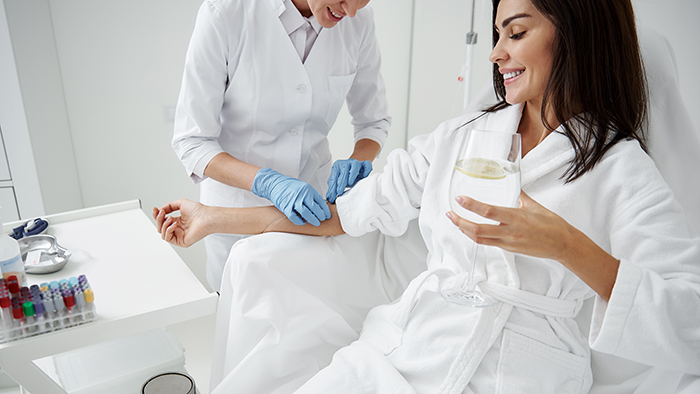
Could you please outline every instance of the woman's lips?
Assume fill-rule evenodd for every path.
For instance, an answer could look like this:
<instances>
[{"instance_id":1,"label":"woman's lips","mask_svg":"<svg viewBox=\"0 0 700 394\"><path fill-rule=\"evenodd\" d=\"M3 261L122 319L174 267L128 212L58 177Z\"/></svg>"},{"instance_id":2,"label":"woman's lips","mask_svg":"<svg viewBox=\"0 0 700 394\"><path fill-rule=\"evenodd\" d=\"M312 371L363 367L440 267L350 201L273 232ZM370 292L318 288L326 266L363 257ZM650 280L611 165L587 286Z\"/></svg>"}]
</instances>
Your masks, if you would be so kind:
<instances>
[{"instance_id":1,"label":"woman's lips","mask_svg":"<svg viewBox=\"0 0 700 394\"><path fill-rule=\"evenodd\" d=\"M328 12L329 19L330 19L334 21L338 21L342 20L344 16L337 14L334 12L329 8L327 8Z\"/></svg>"},{"instance_id":2,"label":"woman's lips","mask_svg":"<svg viewBox=\"0 0 700 394\"><path fill-rule=\"evenodd\" d=\"M507 85L513 82L518 79L521 74L525 71L523 70L519 70L515 71L503 73L504 85Z\"/></svg>"}]
</instances>

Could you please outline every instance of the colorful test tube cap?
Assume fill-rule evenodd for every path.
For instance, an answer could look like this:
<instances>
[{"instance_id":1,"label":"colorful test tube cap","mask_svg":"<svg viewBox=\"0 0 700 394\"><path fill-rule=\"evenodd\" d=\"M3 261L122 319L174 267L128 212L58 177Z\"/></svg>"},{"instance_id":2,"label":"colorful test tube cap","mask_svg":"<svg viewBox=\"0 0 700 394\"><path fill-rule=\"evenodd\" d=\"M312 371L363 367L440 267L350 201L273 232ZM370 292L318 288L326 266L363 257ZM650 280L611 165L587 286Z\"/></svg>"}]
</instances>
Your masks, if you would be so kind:
<instances>
[{"instance_id":1,"label":"colorful test tube cap","mask_svg":"<svg viewBox=\"0 0 700 394\"><path fill-rule=\"evenodd\" d=\"M16 294L20 292L20 287L16 276L13 275L8 277L7 284L8 289L11 293Z\"/></svg>"},{"instance_id":2,"label":"colorful test tube cap","mask_svg":"<svg viewBox=\"0 0 700 394\"><path fill-rule=\"evenodd\" d=\"M21 306L23 307L24 315L28 317L34 316L35 314L35 308L33 303L31 302L26 302Z\"/></svg>"},{"instance_id":3,"label":"colorful test tube cap","mask_svg":"<svg viewBox=\"0 0 700 394\"><path fill-rule=\"evenodd\" d=\"M90 303L94 302L94 294L92 289L89 288L84 291L84 296L86 303Z\"/></svg>"}]
</instances>

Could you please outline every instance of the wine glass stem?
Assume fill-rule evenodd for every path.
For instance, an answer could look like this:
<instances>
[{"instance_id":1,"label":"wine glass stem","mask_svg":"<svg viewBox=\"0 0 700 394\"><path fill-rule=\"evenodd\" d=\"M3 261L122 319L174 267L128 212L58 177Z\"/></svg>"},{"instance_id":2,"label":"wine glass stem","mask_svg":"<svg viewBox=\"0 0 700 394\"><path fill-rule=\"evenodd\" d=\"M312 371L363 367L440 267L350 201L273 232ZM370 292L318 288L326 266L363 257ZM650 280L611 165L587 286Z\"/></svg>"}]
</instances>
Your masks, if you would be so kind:
<instances>
[{"instance_id":1,"label":"wine glass stem","mask_svg":"<svg viewBox=\"0 0 700 394\"><path fill-rule=\"evenodd\" d=\"M472 251L472 254L470 262L471 262L471 268L469 272L468 279L467 288L470 290L474 290L475 285L474 282L474 272L476 264L477 254L479 246L476 242Z\"/></svg>"}]
</instances>

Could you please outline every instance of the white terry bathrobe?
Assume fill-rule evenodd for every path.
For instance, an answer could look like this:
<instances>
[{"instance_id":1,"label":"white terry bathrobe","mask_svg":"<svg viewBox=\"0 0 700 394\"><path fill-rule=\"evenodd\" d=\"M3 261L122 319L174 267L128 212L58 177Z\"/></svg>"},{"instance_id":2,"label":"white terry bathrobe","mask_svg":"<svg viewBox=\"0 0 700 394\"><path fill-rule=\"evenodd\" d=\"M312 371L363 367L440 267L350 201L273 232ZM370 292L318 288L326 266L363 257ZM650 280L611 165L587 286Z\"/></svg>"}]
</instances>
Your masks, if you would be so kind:
<instances>
[{"instance_id":1,"label":"white terry bathrobe","mask_svg":"<svg viewBox=\"0 0 700 394\"><path fill-rule=\"evenodd\" d=\"M454 130L474 116L465 116L443 123L435 132L412 139L408 152L398 150L392 153L384 173L373 175L338 200L338 211L344 230L353 237L377 230L392 236L401 236L410 220L418 216L422 235L428 249L427 270L411 282L399 301L374 308L366 318L359 340L335 353L333 361L299 389L297 393L493 393L587 393L591 385L590 350L574 319L585 298L595 295L586 284L556 261L512 254L493 247L481 247L475 276L480 288L500 301L492 308L472 308L453 304L441 298L440 289L465 283L468 251L475 245L447 219L449 180L461 141L468 127L516 132L522 108L520 104L480 118L465 128ZM687 223L681 209L652 162L635 141L623 141L614 146L591 172L566 185L562 179L574 154L567 137L554 132L522 159L522 188L528 195L572 224L622 262L609 305L597 298L589 343L597 350L650 365L659 365L700 375L700 331L686 313L700 311L700 239Z\"/></svg>"}]
</instances>

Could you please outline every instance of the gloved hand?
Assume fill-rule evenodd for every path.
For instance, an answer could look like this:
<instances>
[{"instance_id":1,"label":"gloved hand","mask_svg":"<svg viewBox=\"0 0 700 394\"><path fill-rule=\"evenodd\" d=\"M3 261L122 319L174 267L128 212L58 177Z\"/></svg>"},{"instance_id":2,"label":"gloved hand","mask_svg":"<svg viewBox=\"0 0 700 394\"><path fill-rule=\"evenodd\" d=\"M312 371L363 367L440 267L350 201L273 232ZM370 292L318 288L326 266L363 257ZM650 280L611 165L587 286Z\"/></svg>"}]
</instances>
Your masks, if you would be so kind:
<instances>
[{"instance_id":1,"label":"gloved hand","mask_svg":"<svg viewBox=\"0 0 700 394\"><path fill-rule=\"evenodd\" d=\"M336 198L344 193L347 187L352 187L360 180L368 176L372 170L372 165L370 161L360 161L353 159L348 159L344 160L339 160L335 161L332 167L331 174L328 180L328 190L326 196L326 200L331 203L335 203Z\"/></svg>"},{"instance_id":2,"label":"gloved hand","mask_svg":"<svg viewBox=\"0 0 700 394\"><path fill-rule=\"evenodd\" d=\"M320 222L331 217L330 210L321 195L307 183L281 174L270 168L262 168L256 174L251 191L258 196L268 199L296 225L302 225L307 222L315 226L319 226Z\"/></svg>"}]
</instances>

